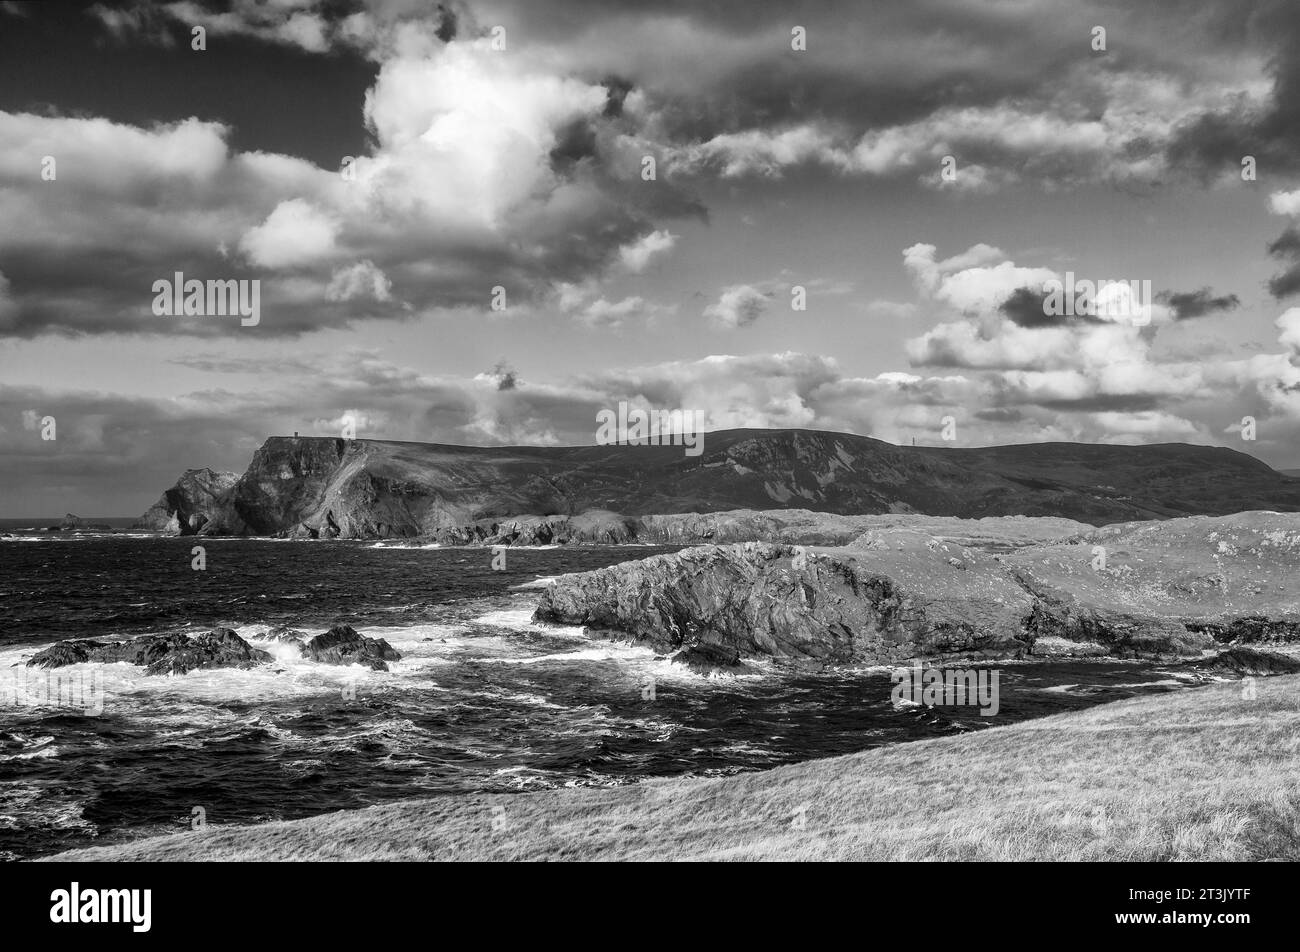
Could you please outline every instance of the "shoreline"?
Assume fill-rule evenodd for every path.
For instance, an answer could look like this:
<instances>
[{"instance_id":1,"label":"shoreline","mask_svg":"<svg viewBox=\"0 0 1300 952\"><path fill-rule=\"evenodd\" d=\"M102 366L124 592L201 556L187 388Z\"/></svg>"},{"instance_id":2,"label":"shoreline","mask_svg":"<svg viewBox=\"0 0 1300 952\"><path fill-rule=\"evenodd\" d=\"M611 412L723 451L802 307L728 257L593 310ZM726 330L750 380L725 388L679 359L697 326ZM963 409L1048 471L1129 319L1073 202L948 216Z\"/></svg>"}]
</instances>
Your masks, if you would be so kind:
<instances>
[{"instance_id":1,"label":"shoreline","mask_svg":"<svg viewBox=\"0 0 1300 952\"><path fill-rule=\"evenodd\" d=\"M517 794L483 794L417 799L293 820L150 837L43 857L39 861L581 860L744 859L1251 861L1300 858L1300 713L1300 674L1261 679L1251 698L1232 682L1139 698L944 738L921 740L720 778L656 779L607 789L569 788Z\"/></svg>"}]
</instances>

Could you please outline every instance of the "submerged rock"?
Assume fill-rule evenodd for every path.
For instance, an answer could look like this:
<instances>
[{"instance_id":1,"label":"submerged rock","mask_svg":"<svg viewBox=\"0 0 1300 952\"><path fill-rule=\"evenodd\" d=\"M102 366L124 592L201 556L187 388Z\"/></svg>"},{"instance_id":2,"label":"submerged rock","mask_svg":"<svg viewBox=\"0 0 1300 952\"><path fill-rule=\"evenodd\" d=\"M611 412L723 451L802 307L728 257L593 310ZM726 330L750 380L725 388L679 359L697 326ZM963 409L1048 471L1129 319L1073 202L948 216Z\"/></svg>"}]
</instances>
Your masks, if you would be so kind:
<instances>
[{"instance_id":1,"label":"submerged rock","mask_svg":"<svg viewBox=\"0 0 1300 952\"><path fill-rule=\"evenodd\" d=\"M734 649L719 645L706 643L696 643L681 649L669 658L672 663L686 665L690 670L703 674L722 673L737 674L754 670L742 661L739 652Z\"/></svg>"},{"instance_id":2,"label":"submerged rock","mask_svg":"<svg viewBox=\"0 0 1300 952\"><path fill-rule=\"evenodd\" d=\"M261 640L297 645L300 649L310 637L304 632L282 624L270 629L261 636Z\"/></svg>"},{"instance_id":3,"label":"submerged rock","mask_svg":"<svg viewBox=\"0 0 1300 952\"><path fill-rule=\"evenodd\" d=\"M360 664L376 670L388 671L387 661L399 661L402 656L385 639L364 637L347 625L336 625L327 631L310 639L301 649L303 657L316 662L341 665Z\"/></svg>"}]
</instances>

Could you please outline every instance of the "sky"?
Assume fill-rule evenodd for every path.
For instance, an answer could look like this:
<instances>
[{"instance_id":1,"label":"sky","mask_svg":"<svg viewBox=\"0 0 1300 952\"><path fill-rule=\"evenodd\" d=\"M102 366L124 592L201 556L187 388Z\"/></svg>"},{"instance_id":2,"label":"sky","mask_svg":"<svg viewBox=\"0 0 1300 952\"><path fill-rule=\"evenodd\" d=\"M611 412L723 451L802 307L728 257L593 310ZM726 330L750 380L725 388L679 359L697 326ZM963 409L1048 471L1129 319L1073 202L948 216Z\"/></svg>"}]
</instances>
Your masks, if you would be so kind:
<instances>
[{"instance_id":1,"label":"sky","mask_svg":"<svg viewBox=\"0 0 1300 952\"><path fill-rule=\"evenodd\" d=\"M963 0L633 3L609 0L119 2L0 5L0 517L139 514L189 467L241 472L267 435L338 435L350 419L358 437L484 445L593 444L600 410L629 406L694 411L710 430L743 426L834 429L906 444L969 446L1051 441L1223 444L1286 469L1300 464L1300 5L1279 0ZM259 316L158 313L155 282L183 279L258 281ZM1149 310L1050 314L1045 289L1068 278L1150 290Z\"/></svg>"}]
</instances>

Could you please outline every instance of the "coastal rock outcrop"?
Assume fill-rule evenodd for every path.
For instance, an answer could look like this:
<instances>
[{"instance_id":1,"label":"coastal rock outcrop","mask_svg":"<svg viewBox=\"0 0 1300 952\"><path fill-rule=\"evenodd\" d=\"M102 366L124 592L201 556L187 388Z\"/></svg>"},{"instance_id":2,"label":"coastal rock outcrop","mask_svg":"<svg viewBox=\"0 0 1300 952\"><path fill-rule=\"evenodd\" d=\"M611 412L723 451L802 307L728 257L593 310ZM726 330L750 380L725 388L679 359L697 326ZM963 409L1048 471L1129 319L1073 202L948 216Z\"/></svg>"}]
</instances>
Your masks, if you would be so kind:
<instances>
[{"instance_id":1,"label":"coastal rock outcrop","mask_svg":"<svg viewBox=\"0 0 1300 952\"><path fill-rule=\"evenodd\" d=\"M694 644L714 646L744 655L769 655L841 664L901 661L919 655L1020 657L1029 647L1021 621L1032 609L1032 598L986 554L912 533L890 534L883 549L801 551L795 547L762 543L699 547L585 573L559 577L543 592L536 619L623 632L665 651Z\"/></svg>"},{"instance_id":2,"label":"coastal rock outcrop","mask_svg":"<svg viewBox=\"0 0 1300 952\"><path fill-rule=\"evenodd\" d=\"M145 667L150 675L182 674L195 669L222 668L245 668L274 660L269 653L252 647L230 628L217 628L210 632L194 636L179 634L149 635L119 642L103 642L87 639L60 642L35 654L27 663L28 667L51 668L86 662L109 663L125 662Z\"/></svg>"},{"instance_id":3,"label":"coastal rock outcrop","mask_svg":"<svg viewBox=\"0 0 1300 952\"><path fill-rule=\"evenodd\" d=\"M1246 647L1234 647L1222 652L1215 657L1196 662L1195 667L1207 673L1223 676L1237 677L1246 676L1267 676L1300 673L1300 658L1275 652L1262 651Z\"/></svg>"},{"instance_id":4,"label":"coastal rock outcrop","mask_svg":"<svg viewBox=\"0 0 1300 952\"><path fill-rule=\"evenodd\" d=\"M303 657L316 662L341 665L360 664L375 670L388 671L387 662L401 660L401 655L385 639L362 636L348 625L336 625L327 631L310 639L301 648Z\"/></svg>"},{"instance_id":5,"label":"coastal rock outcrop","mask_svg":"<svg viewBox=\"0 0 1300 952\"><path fill-rule=\"evenodd\" d=\"M556 579L544 589L535 616L538 620L590 626L667 649L702 643L748 655L813 659L833 663L891 663L910 658L1060 656L1065 655L1196 659L1239 642L1287 643L1300 631L1300 515L1252 511L1225 517L1202 517L1111 526L1072 536L1009 548L987 533L982 546L967 546L902 524L868 531L845 547L817 548L767 544L708 545Z\"/></svg>"},{"instance_id":6,"label":"coastal rock outcrop","mask_svg":"<svg viewBox=\"0 0 1300 952\"><path fill-rule=\"evenodd\" d=\"M217 472L204 468L188 470L131 528L138 530L150 531L182 536L197 535L241 535L247 528L232 508L232 492L239 478L236 474Z\"/></svg>"},{"instance_id":7,"label":"coastal rock outcrop","mask_svg":"<svg viewBox=\"0 0 1300 952\"><path fill-rule=\"evenodd\" d=\"M67 513L57 528L61 531L94 531L98 532L111 531L112 527L106 524L100 524L92 523L72 513Z\"/></svg>"}]
</instances>

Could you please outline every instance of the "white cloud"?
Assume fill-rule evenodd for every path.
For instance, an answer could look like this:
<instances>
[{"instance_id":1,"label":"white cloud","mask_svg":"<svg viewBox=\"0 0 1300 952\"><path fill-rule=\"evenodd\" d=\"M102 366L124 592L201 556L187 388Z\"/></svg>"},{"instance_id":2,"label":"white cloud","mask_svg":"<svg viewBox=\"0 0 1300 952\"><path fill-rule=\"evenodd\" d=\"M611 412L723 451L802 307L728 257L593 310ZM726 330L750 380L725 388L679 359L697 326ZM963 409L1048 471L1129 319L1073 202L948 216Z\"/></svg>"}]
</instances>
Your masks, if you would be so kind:
<instances>
[{"instance_id":1,"label":"white cloud","mask_svg":"<svg viewBox=\"0 0 1300 952\"><path fill-rule=\"evenodd\" d=\"M240 240L240 248L252 264L275 269L315 263L333 256L337 253L335 242L340 229L339 223L303 199L291 199L280 203L262 224L248 230Z\"/></svg>"},{"instance_id":2,"label":"white cloud","mask_svg":"<svg viewBox=\"0 0 1300 952\"><path fill-rule=\"evenodd\" d=\"M1294 216L1300 215L1300 190L1290 192L1276 191L1269 196L1269 207L1272 214Z\"/></svg>"},{"instance_id":3,"label":"white cloud","mask_svg":"<svg viewBox=\"0 0 1300 952\"><path fill-rule=\"evenodd\" d=\"M619 249L619 255L626 269L634 273L641 273L654 256L671 250L678 237L665 230L655 230L633 243L624 246Z\"/></svg>"},{"instance_id":4,"label":"white cloud","mask_svg":"<svg viewBox=\"0 0 1300 952\"><path fill-rule=\"evenodd\" d=\"M654 305L648 304L641 296L630 296L614 303L602 298L590 303L576 315L580 322L592 327L618 328L632 318L650 316L660 313L662 309Z\"/></svg>"}]
</instances>

